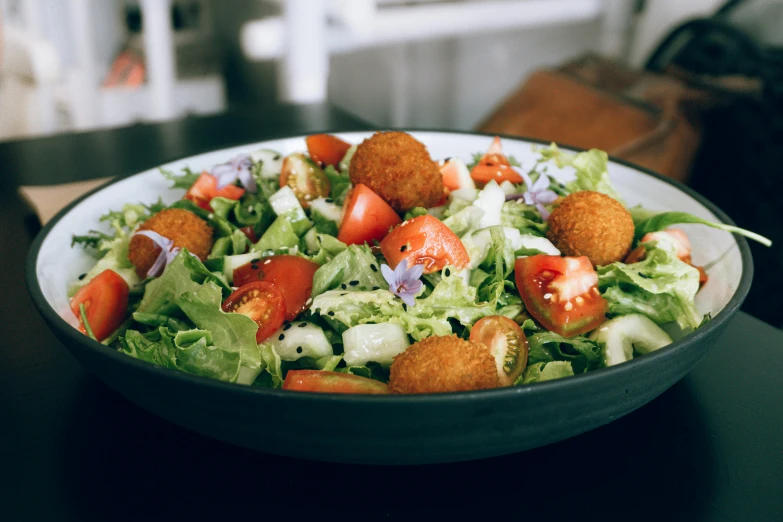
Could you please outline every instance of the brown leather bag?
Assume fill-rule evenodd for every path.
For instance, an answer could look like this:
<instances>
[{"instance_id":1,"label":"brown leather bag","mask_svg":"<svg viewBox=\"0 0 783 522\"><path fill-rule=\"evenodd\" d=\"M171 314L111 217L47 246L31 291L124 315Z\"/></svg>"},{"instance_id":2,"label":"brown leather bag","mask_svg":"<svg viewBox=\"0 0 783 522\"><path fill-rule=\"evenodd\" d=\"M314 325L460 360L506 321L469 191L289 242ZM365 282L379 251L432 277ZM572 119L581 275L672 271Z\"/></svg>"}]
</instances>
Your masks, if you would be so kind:
<instances>
[{"instance_id":1,"label":"brown leather bag","mask_svg":"<svg viewBox=\"0 0 783 522\"><path fill-rule=\"evenodd\" d=\"M477 129L484 132L513 135L549 141L581 148L598 148L615 157L627 160L680 181L686 181L696 152L701 142L699 115L701 108L711 103L712 97L709 91L694 86L687 80L671 74L657 74L629 69L618 64L592 55L588 55L556 69L540 70L531 75L520 88L505 100Z\"/></svg>"}]
</instances>

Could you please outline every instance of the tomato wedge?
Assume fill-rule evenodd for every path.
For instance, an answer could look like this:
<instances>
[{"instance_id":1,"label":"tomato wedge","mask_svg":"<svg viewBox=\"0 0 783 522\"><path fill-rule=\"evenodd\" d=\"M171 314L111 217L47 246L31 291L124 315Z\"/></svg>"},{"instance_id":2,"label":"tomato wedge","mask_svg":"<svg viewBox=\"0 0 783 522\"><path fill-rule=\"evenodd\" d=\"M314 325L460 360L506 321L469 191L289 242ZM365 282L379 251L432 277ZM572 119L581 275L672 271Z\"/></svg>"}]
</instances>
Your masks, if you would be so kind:
<instances>
[{"instance_id":1,"label":"tomato wedge","mask_svg":"<svg viewBox=\"0 0 783 522\"><path fill-rule=\"evenodd\" d=\"M566 337L570 337L587 332L595 328L605 320L605 314L608 308L607 303L600 294L597 288L598 277L587 257L564 257L539 254L534 256L517 259L515 265L516 285L529 313L547 329Z\"/></svg>"},{"instance_id":2,"label":"tomato wedge","mask_svg":"<svg viewBox=\"0 0 783 522\"><path fill-rule=\"evenodd\" d=\"M240 287L256 281L263 281L274 284L282 296L285 302L285 317L286 321L292 321L306 308L306 304L312 293L313 277L319 265L307 259L292 255L277 255L254 262L250 262L235 269L233 273L233 285Z\"/></svg>"},{"instance_id":3,"label":"tomato wedge","mask_svg":"<svg viewBox=\"0 0 783 522\"><path fill-rule=\"evenodd\" d=\"M460 239L443 222L431 215L426 214L404 222L389 233L380 244L381 251L392 269L403 260L407 258L409 267L415 264L423 264L425 274L442 270L445 266L452 266L458 269L468 267L470 260L469 255Z\"/></svg>"},{"instance_id":4,"label":"tomato wedge","mask_svg":"<svg viewBox=\"0 0 783 522\"><path fill-rule=\"evenodd\" d=\"M390 229L398 225L402 222L399 216L385 201L367 186L360 183L353 187L348 197L338 234L338 239L347 245L370 243L374 241L380 241L388 234Z\"/></svg>"},{"instance_id":5,"label":"tomato wedge","mask_svg":"<svg viewBox=\"0 0 783 522\"><path fill-rule=\"evenodd\" d=\"M329 165L337 167L340 162L352 145L335 136L328 134L315 134L307 137L305 141L307 146L308 152L313 161L324 166Z\"/></svg>"},{"instance_id":6,"label":"tomato wedge","mask_svg":"<svg viewBox=\"0 0 783 522\"><path fill-rule=\"evenodd\" d=\"M511 166L507 158L503 153L500 138L496 136L487 151L473 168L470 173L471 178L481 186L494 179L499 184L505 181L509 181L513 183L523 183L523 178Z\"/></svg>"},{"instance_id":7,"label":"tomato wedge","mask_svg":"<svg viewBox=\"0 0 783 522\"><path fill-rule=\"evenodd\" d=\"M292 370L287 373L281 389L309 392L353 394L389 394L390 392L387 385L379 381L350 374L337 372L313 370Z\"/></svg>"},{"instance_id":8,"label":"tomato wedge","mask_svg":"<svg viewBox=\"0 0 783 522\"><path fill-rule=\"evenodd\" d=\"M193 185L189 188L184 197L192 201L200 207L210 212L213 210L210 205L210 201L215 197L221 197L229 199L238 200L245 193L245 189L234 185L229 185L221 189L217 188L218 180L213 176L205 171L199 177Z\"/></svg>"},{"instance_id":9,"label":"tomato wedge","mask_svg":"<svg viewBox=\"0 0 783 522\"><path fill-rule=\"evenodd\" d=\"M501 386L510 386L517 380L524 370L528 360L528 341L520 326L512 320L504 316L487 316L475 323L471 330L470 340L482 343L489 348L496 361Z\"/></svg>"},{"instance_id":10,"label":"tomato wedge","mask_svg":"<svg viewBox=\"0 0 783 522\"><path fill-rule=\"evenodd\" d=\"M125 280L113 270L107 269L96 276L76 292L70 303L71 309L80 322L80 331L87 333L81 318L80 305L84 304L85 314L94 336L98 341L102 341L118 328L126 317L128 303L129 287Z\"/></svg>"},{"instance_id":11,"label":"tomato wedge","mask_svg":"<svg viewBox=\"0 0 783 522\"><path fill-rule=\"evenodd\" d=\"M222 306L223 311L227 313L238 313L250 317L259 325L256 334L256 341L259 343L264 341L282 325L285 318L285 302L281 293L273 284L268 282L256 281L242 286L232 293L224 302Z\"/></svg>"},{"instance_id":12,"label":"tomato wedge","mask_svg":"<svg viewBox=\"0 0 783 522\"><path fill-rule=\"evenodd\" d=\"M328 197L330 193L330 184L329 180L321 168L310 159L300 153L294 153L284 158L279 182L281 187L290 186L304 208L308 207L310 201L323 197Z\"/></svg>"}]
</instances>

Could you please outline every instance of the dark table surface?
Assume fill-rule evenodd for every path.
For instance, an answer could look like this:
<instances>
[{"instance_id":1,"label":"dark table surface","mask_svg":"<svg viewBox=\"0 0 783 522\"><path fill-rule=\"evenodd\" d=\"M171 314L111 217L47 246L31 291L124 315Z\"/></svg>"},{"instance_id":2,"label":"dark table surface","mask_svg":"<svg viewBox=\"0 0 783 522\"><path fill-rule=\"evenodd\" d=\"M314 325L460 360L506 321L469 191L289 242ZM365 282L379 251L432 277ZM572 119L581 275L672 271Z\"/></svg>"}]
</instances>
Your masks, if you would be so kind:
<instances>
[{"instance_id":1,"label":"dark table surface","mask_svg":"<svg viewBox=\"0 0 783 522\"><path fill-rule=\"evenodd\" d=\"M459 520L467 517L505 515L508 520L638 520L783 521L783 333L741 312L730 324L723 338L693 372L650 404L604 427L554 445L514 455L466 463L413 467L372 467L309 462L248 451L182 429L131 404L83 370L45 326L26 292L23 275L26 254L39 225L15 191L18 186L131 174L180 156L300 131L364 129L368 125L331 107L273 107L262 111L0 144L0 288L5 296L0 305L0 519L62 521L257 519L284 514L295 517L339 515L346 519L385 520L415 517Z\"/></svg>"}]
</instances>

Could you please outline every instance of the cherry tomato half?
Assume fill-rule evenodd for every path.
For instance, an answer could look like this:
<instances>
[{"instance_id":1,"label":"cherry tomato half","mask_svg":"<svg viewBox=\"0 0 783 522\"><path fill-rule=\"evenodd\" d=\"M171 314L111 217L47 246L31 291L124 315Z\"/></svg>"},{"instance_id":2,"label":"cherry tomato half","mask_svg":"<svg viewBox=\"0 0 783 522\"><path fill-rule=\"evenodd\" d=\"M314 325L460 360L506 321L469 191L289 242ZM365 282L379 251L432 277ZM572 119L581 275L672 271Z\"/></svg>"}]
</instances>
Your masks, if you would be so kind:
<instances>
[{"instance_id":1,"label":"cherry tomato half","mask_svg":"<svg viewBox=\"0 0 783 522\"><path fill-rule=\"evenodd\" d=\"M306 307L306 303L312 295L313 276L320 265L307 259L292 255L278 255L262 259L255 263L250 262L235 269L233 275L233 285L240 287L255 281L263 281L274 284L285 300L285 319L292 322Z\"/></svg>"},{"instance_id":2,"label":"cherry tomato half","mask_svg":"<svg viewBox=\"0 0 783 522\"><path fill-rule=\"evenodd\" d=\"M483 343L490 351L495 358L498 370L498 375L502 386L511 386L523 372L527 363L528 355L528 341L520 326L512 320L503 316L487 316L475 323L471 330L470 340Z\"/></svg>"},{"instance_id":3,"label":"cherry tomato half","mask_svg":"<svg viewBox=\"0 0 783 522\"><path fill-rule=\"evenodd\" d=\"M272 283L257 281L242 286L232 293L224 302L222 306L223 311L227 313L238 313L249 317L257 323L256 342L263 342L282 325L285 318L285 302L281 293Z\"/></svg>"},{"instance_id":4,"label":"cherry tomato half","mask_svg":"<svg viewBox=\"0 0 783 522\"><path fill-rule=\"evenodd\" d=\"M352 145L335 136L327 134L318 134L308 136L305 141L307 146L308 152L313 161L324 166L328 165L337 166Z\"/></svg>"}]
</instances>

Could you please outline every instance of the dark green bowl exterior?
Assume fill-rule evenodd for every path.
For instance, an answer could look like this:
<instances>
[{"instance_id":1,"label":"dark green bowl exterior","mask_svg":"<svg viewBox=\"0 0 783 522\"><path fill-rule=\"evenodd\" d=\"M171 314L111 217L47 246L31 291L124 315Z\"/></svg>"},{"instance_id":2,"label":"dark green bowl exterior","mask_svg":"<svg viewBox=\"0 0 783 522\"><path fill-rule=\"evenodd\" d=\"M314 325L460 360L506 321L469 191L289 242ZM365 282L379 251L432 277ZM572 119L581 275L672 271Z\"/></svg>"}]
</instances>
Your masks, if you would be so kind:
<instances>
[{"instance_id":1,"label":"dark green bowl exterior","mask_svg":"<svg viewBox=\"0 0 783 522\"><path fill-rule=\"evenodd\" d=\"M751 285L753 267L749 248L744 238L737 238L744 266L738 290L725 308L711 322L668 347L620 365L564 379L525 386L475 392L410 396L366 396L302 393L256 388L220 382L158 367L114 351L86 337L61 319L46 301L37 280L35 268L40 247L49 230L77 201L62 211L36 238L29 255L26 274L28 287L36 305L51 329L86 369L129 400L174 423L221 440L261 451L300 458L349 463L412 464L453 462L509 454L553 443L604 425L648 403L692 370L724 330L730 318L737 312ZM722 211L685 186L641 168L629 165L678 187L702 203L726 223L733 223Z\"/></svg>"}]
</instances>

